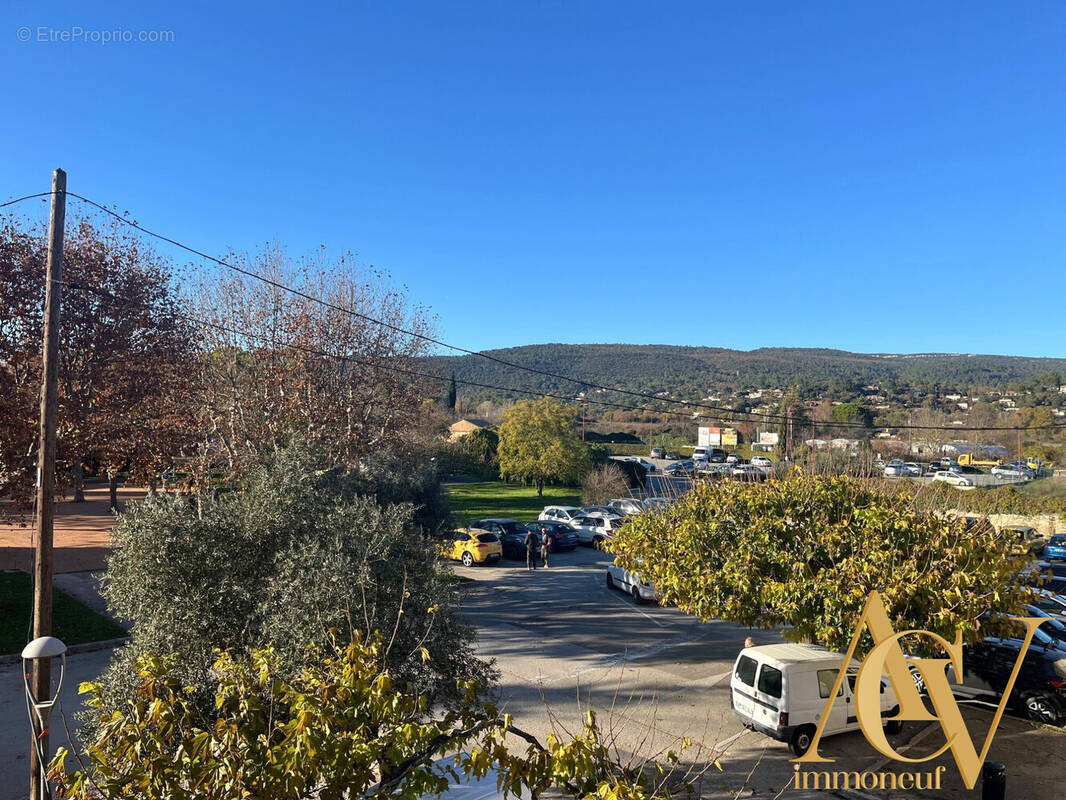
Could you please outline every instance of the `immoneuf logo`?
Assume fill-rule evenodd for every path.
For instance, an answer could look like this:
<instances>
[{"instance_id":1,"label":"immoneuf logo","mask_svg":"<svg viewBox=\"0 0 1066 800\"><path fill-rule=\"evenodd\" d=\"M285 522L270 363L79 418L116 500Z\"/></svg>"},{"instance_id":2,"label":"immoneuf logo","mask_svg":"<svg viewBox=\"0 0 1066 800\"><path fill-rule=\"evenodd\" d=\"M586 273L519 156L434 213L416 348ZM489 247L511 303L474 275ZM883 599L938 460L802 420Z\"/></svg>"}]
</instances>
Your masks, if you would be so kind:
<instances>
[{"instance_id":1,"label":"immoneuf logo","mask_svg":"<svg viewBox=\"0 0 1066 800\"><path fill-rule=\"evenodd\" d=\"M913 764L931 761L950 749L966 789L973 789L1023 662L1024 656L1039 625L1047 620L1039 617L1013 617L1026 626L1026 634L980 752L976 750L947 679L946 668L950 662L957 676L963 675L963 646L960 632L952 644L936 633L922 630L894 631L880 595L875 590L869 596L808 751L795 760L794 788L809 789L922 789L939 788L942 766L934 772L921 773L801 771L801 764L834 762L819 755L818 746L833 703L841 687L864 626L868 628L875 645L862 662L854 684L855 709L858 723L865 737L879 753L896 761ZM946 739L945 745L932 754L919 758L910 758L895 751L885 737L880 698L882 673L888 676L899 704L899 714L891 719L904 721L939 722ZM906 658L898 641L904 636L924 636L933 640L949 655L945 658ZM928 710L917 689L908 664L920 672L935 713Z\"/></svg>"}]
</instances>

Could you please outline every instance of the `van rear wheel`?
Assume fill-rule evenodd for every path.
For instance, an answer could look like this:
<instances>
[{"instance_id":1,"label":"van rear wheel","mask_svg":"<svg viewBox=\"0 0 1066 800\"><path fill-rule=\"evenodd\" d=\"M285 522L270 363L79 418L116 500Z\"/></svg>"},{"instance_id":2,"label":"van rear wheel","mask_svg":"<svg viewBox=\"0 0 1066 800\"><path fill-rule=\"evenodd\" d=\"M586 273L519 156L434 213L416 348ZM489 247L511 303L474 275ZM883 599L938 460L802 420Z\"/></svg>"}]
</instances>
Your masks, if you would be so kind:
<instances>
[{"instance_id":1,"label":"van rear wheel","mask_svg":"<svg viewBox=\"0 0 1066 800\"><path fill-rule=\"evenodd\" d=\"M795 731L790 742L790 747L793 753L798 757L803 756L809 748L812 742L815 731L815 727L810 725L802 726Z\"/></svg>"}]
</instances>

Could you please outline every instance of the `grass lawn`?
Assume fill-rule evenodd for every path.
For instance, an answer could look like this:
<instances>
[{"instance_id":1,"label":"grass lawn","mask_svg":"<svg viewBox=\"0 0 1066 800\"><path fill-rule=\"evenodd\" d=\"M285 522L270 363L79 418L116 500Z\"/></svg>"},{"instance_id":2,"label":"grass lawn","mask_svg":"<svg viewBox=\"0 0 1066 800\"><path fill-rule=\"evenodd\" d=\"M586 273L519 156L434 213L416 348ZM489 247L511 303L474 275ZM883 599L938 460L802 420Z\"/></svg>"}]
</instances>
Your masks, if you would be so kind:
<instances>
[{"instance_id":1,"label":"grass lawn","mask_svg":"<svg viewBox=\"0 0 1066 800\"><path fill-rule=\"evenodd\" d=\"M545 486L543 497L537 497L536 487L492 481L458 484L446 487L456 524L463 525L473 520L488 517L513 518L523 522L535 520L545 505L562 505L581 506L580 497L574 488Z\"/></svg>"},{"instance_id":2,"label":"grass lawn","mask_svg":"<svg viewBox=\"0 0 1066 800\"><path fill-rule=\"evenodd\" d=\"M74 598L58 589L53 589L53 635L68 645L112 639L128 635L119 625L90 609ZM17 572L0 572L0 654L19 653L26 644L32 610L31 583L28 573Z\"/></svg>"},{"instance_id":3,"label":"grass lawn","mask_svg":"<svg viewBox=\"0 0 1066 800\"><path fill-rule=\"evenodd\" d=\"M1018 492L1035 497L1066 497L1066 478L1058 477L1048 477L1022 484L1018 486Z\"/></svg>"}]
</instances>

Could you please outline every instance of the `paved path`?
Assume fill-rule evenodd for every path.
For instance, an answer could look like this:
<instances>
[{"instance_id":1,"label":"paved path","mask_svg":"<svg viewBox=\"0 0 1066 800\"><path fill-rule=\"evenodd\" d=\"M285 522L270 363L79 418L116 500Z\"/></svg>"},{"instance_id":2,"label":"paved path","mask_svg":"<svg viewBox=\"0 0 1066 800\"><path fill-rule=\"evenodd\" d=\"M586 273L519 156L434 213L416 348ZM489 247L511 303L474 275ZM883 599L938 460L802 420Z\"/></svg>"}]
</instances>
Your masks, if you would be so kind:
<instances>
[{"instance_id":1,"label":"paved path","mask_svg":"<svg viewBox=\"0 0 1066 800\"><path fill-rule=\"evenodd\" d=\"M66 499L57 505L54 538L54 569L56 573L102 570L105 566L109 534L115 523L115 518L109 510L108 491L106 485L93 485L86 488L86 502L79 504ZM0 570L31 570L32 532L29 526L33 516L28 515L20 520L11 520L6 517L0 518ZM123 503L142 498L146 492L142 489L122 486L119 490L119 502Z\"/></svg>"}]
</instances>

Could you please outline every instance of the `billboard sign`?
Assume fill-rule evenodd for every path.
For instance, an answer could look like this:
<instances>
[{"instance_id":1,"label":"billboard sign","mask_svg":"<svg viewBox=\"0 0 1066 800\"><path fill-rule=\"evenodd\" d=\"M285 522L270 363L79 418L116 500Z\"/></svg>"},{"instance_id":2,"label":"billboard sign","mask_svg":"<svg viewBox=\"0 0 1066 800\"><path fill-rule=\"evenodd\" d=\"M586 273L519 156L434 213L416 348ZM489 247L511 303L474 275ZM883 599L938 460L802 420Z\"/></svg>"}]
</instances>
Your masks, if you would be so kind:
<instances>
[{"instance_id":1,"label":"billboard sign","mask_svg":"<svg viewBox=\"0 0 1066 800\"><path fill-rule=\"evenodd\" d=\"M779 433L775 432L760 432L758 441L761 444L776 446L779 444Z\"/></svg>"},{"instance_id":2,"label":"billboard sign","mask_svg":"<svg viewBox=\"0 0 1066 800\"><path fill-rule=\"evenodd\" d=\"M706 447L720 446L722 442L722 429L715 427L704 427L702 426L698 428L698 439L697 446Z\"/></svg>"},{"instance_id":3,"label":"billboard sign","mask_svg":"<svg viewBox=\"0 0 1066 800\"><path fill-rule=\"evenodd\" d=\"M721 440L722 446L727 446L736 447L738 443L738 439L737 430L730 428L722 429Z\"/></svg>"}]
</instances>

